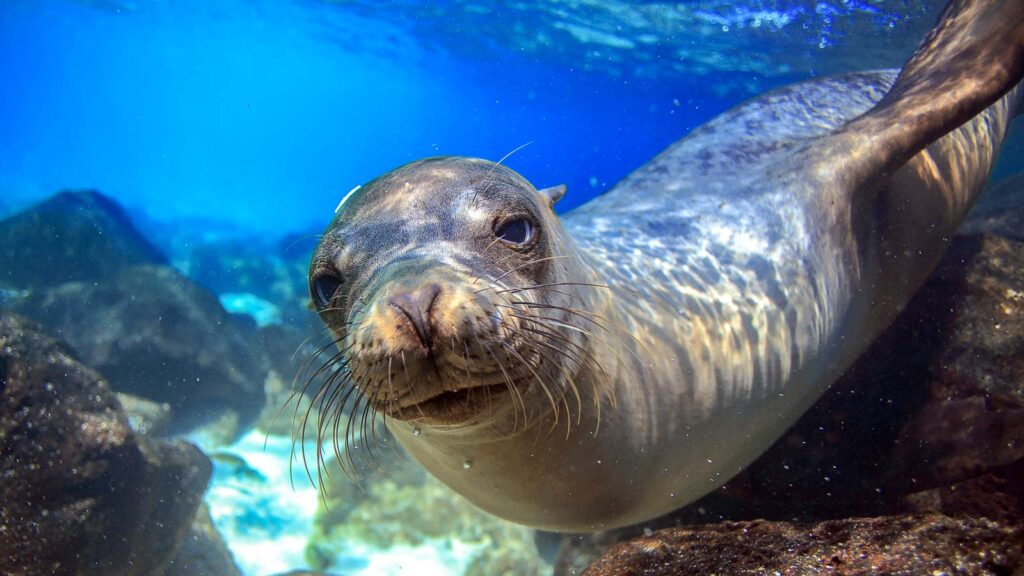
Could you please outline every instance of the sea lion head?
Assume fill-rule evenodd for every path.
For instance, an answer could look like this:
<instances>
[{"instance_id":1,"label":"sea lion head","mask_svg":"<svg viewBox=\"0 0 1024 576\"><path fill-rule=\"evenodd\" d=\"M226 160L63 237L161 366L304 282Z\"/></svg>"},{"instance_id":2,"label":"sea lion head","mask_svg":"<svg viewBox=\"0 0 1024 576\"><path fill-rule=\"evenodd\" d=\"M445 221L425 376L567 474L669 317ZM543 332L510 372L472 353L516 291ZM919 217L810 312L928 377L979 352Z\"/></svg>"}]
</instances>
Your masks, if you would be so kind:
<instances>
[{"instance_id":1,"label":"sea lion head","mask_svg":"<svg viewBox=\"0 0 1024 576\"><path fill-rule=\"evenodd\" d=\"M564 192L564 185L537 191L524 177L502 165L480 159L441 157L415 161L382 175L346 196L314 253L309 272L309 292L318 313L333 335L344 374L341 379L369 410L418 428L457 430L500 421L521 428L544 413L569 407L573 376L585 362L588 308L586 286L588 278L552 208Z\"/></svg>"}]
</instances>

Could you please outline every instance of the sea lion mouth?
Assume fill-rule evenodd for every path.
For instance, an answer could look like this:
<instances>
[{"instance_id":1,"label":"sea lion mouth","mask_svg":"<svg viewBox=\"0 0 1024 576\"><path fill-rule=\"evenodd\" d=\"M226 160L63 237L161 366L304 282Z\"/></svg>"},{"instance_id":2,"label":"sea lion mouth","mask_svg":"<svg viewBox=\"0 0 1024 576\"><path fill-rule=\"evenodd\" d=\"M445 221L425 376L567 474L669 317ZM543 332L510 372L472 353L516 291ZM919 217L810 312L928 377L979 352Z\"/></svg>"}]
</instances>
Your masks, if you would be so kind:
<instances>
[{"instance_id":1,"label":"sea lion mouth","mask_svg":"<svg viewBox=\"0 0 1024 576\"><path fill-rule=\"evenodd\" d=\"M410 421L427 420L448 423L462 422L487 410L490 406L503 404L511 395L508 384L498 384L469 387L456 390L447 390L416 403L399 408L391 416L397 419Z\"/></svg>"}]
</instances>

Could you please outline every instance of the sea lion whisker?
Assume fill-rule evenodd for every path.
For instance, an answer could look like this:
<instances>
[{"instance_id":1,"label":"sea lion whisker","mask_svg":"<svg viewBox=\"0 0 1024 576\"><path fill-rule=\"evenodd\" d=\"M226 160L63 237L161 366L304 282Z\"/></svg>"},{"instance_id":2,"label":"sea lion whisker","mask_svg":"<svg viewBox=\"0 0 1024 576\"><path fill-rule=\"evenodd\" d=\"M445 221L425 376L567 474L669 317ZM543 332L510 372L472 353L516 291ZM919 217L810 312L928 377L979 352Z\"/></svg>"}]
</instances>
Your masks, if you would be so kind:
<instances>
[{"instance_id":1,"label":"sea lion whisker","mask_svg":"<svg viewBox=\"0 0 1024 576\"><path fill-rule=\"evenodd\" d=\"M577 406L577 425L580 424L582 416L582 399L575 381L572 377L571 372L563 363L558 362L553 358L542 350L534 350L540 358L550 364L558 366L559 371L567 380L567 387L573 394L576 400ZM583 364L581 360L575 357L572 353L554 346L541 340L531 339L528 345L537 345L544 346L552 352L566 358L575 363L582 368ZM565 388L562 388L562 393L559 395L566 409L567 419L567 438L571 433L571 427L572 413L565 393Z\"/></svg>"},{"instance_id":2,"label":"sea lion whisker","mask_svg":"<svg viewBox=\"0 0 1024 576\"><path fill-rule=\"evenodd\" d=\"M459 338L463 345L464 352L463 353L464 362L464 366L466 373L467 382L472 380L472 378L469 367L469 352L468 343L463 339Z\"/></svg>"},{"instance_id":3,"label":"sea lion whisker","mask_svg":"<svg viewBox=\"0 0 1024 576\"><path fill-rule=\"evenodd\" d=\"M577 332L589 337L594 336L596 337L594 332L586 329L554 318L536 315L530 316L523 316L513 313L515 317L533 321L537 323L544 323L557 326L569 330Z\"/></svg>"},{"instance_id":4,"label":"sea lion whisker","mask_svg":"<svg viewBox=\"0 0 1024 576\"><path fill-rule=\"evenodd\" d=\"M331 338L329 341L322 345L305 360L303 364L293 377L292 386L293 390L296 386L297 382L300 378L306 380L305 376L310 368L318 358L328 350L336 350L341 345L344 339L336 337L332 334L325 335Z\"/></svg>"},{"instance_id":5,"label":"sea lion whisker","mask_svg":"<svg viewBox=\"0 0 1024 576\"><path fill-rule=\"evenodd\" d=\"M339 376L336 382L332 382L332 386L320 389L331 391L316 395L319 399L318 412L316 418L316 440L315 449L317 469L317 474L320 486L324 487L321 477L321 471L327 475L324 445L325 434L330 420L330 412L328 408L346 386L347 373L337 372L331 376ZM310 407L317 403L313 402Z\"/></svg>"},{"instance_id":6,"label":"sea lion whisker","mask_svg":"<svg viewBox=\"0 0 1024 576\"><path fill-rule=\"evenodd\" d=\"M557 305L532 306L528 304L524 304L526 308L531 308L562 311L568 315L576 317L588 322L608 334L612 332L602 323L587 316L585 311ZM496 304L496 306L507 307L517 311L522 311L522 309L515 306ZM546 319L550 317L535 314L532 318Z\"/></svg>"},{"instance_id":7,"label":"sea lion whisker","mask_svg":"<svg viewBox=\"0 0 1024 576\"><path fill-rule=\"evenodd\" d=\"M506 154L498 161L492 165L488 172L484 176L483 180L488 180L493 174L496 169L507 159L520 150L530 145L533 141L528 141L517 147ZM479 195L483 195L489 188L493 180L491 182L487 183L483 191L474 194L474 198Z\"/></svg>"},{"instance_id":8,"label":"sea lion whisker","mask_svg":"<svg viewBox=\"0 0 1024 576\"><path fill-rule=\"evenodd\" d=\"M298 441L303 448L300 453L304 468L309 479L312 485L319 486L320 472L319 457L317 460L317 479L314 480L309 467L305 449L306 435L307 426L313 409L317 404L317 399L323 395L335 385L335 380L339 378L340 372L333 372L321 386L310 402L301 421L300 431ZM293 437L292 448L292 455L294 458L295 440ZM316 450L319 455L320 447L318 440Z\"/></svg>"},{"instance_id":9,"label":"sea lion whisker","mask_svg":"<svg viewBox=\"0 0 1024 576\"><path fill-rule=\"evenodd\" d=\"M348 397L356 387L350 383L345 387L345 391L336 402L331 405L330 427L331 449L334 453L334 459L338 461L344 471L345 467L342 463L344 460L346 452L338 441L338 434L341 429L341 422L344 420L345 406L348 402Z\"/></svg>"},{"instance_id":10,"label":"sea lion whisker","mask_svg":"<svg viewBox=\"0 0 1024 576\"><path fill-rule=\"evenodd\" d=\"M324 235L322 234L317 234L307 233L299 236L293 239L288 245L283 248L282 252L285 253L293 248L298 243L303 240L310 239L314 239L319 241Z\"/></svg>"},{"instance_id":11,"label":"sea lion whisker","mask_svg":"<svg viewBox=\"0 0 1024 576\"><path fill-rule=\"evenodd\" d=\"M348 460L354 471L357 471L357 465L352 454L352 449L363 449L364 453L373 458L369 446L366 442L366 434L364 418L367 408L372 406L371 384L366 385L362 390L357 386L358 391L353 402L353 407L349 412L349 416L346 420L345 425L344 440L346 444L345 451L348 456ZM376 384L372 389L379 389L379 383Z\"/></svg>"},{"instance_id":12,"label":"sea lion whisker","mask_svg":"<svg viewBox=\"0 0 1024 576\"><path fill-rule=\"evenodd\" d=\"M283 414L291 402L295 401L302 395L303 395L310 384L309 380L302 386L301 391L298 387L298 381L299 377L303 372L307 371L312 362L326 347L325 346L303 364L306 364L293 376L288 397L281 405L272 418L269 428L264 439L264 450L267 447L271 430L273 430L279 417ZM340 340L335 340L326 346L333 346L340 342ZM311 338L306 338L307 343ZM296 401L296 409L299 406ZM292 422L294 422L294 413Z\"/></svg>"},{"instance_id":13,"label":"sea lion whisker","mask_svg":"<svg viewBox=\"0 0 1024 576\"><path fill-rule=\"evenodd\" d=\"M601 364L587 349L561 334L551 329L544 329L543 327L533 328L523 327L524 330L561 342L576 349L573 351L555 348L568 358L572 359L582 368L586 365L574 354L581 354L596 367L603 371ZM539 340L531 340L535 343Z\"/></svg>"},{"instance_id":14,"label":"sea lion whisker","mask_svg":"<svg viewBox=\"0 0 1024 576\"><path fill-rule=\"evenodd\" d=\"M355 375L351 375L345 392L337 402L336 407L338 418L333 422L331 435L332 443L339 450L339 440L344 445L341 451L344 457L337 459L342 468L350 478L358 477L357 470L350 448L350 443L348 437L348 427L354 407L349 412L349 418L343 419L345 409L351 398L355 406L355 399L361 397L362 393L355 383ZM346 430L340 435L342 421L346 422Z\"/></svg>"},{"instance_id":15,"label":"sea lion whisker","mask_svg":"<svg viewBox=\"0 0 1024 576\"><path fill-rule=\"evenodd\" d=\"M644 365L644 360L639 353L640 352L650 355L649 349L646 346L636 335L620 326L614 325L615 329L615 333L623 336L634 342L639 347L639 352L632 347L628 347L628 350L633 357L640 365ZM540 307L561 310L571 314L579 315L599 327L607 333L611 333L609 329L602 324L584 316L591 313L582 309L569 308L557 305L552 305L538 304ZM617 347L608 346L616 355L621 365L627 366ZM629 370L628 375L635 386L639 386L638 376L633 372ZM603 338L597 337L600 341L607 345L608 343ZM516 301L526 304L528 307L530 304L524 301ZM543 315L537 317L546 318Z\"/></svg>"},{"instance_id":16,"label":"sea lion whisker","mask_svg":"<svg viewBox=\"0 0 1024 576\"><path fill-rule=\"evenodd\" d=\"M380 388L379 382L374 391L374 398L368 398L361 412L360 421L360 441L366 455L370 460L372 464L380 468L380 464L373 453L373 448L371 444L371 439L374 443L378 442L375 423L377 414L375 397Z\"/></svg>"},{"instance_id":17,"label":"sea lion whisker","mask_svg":"<svg viewBox=\"0 0 1024 576\"><path fill-rule=\"evenodd\" d=\"M330 432L330 442L332 450L336 459L341 463L342 457L340 447L337 440L337 436L348 397L357 389L354 383L352 373L347 372L327 403L327 415L319 425L318 434L326 439L328 431Z\"/></svg>"},{"instance_id":18,"label":"sea lion whisker","mask_svg":"<svg viewBox=\"0 0 1024 576\"><path fill-rule=\"evenodd\" d=\"M388 385L388 390L389 398L393 398L394 394L392 378L393 377L392 370L393 356L388 353L387 377Z\"/></svg>"},{"instance_id":19,"label":"sea lion whisker","mask_svg":"<svg viewBox=\"0 0 1024 576\"><path fill-rule=\"evenodd\" d=\"M344 453L346 457L346 461L351 470L352 474L358 473L358 467L352 452L353 447L356 443L358 430L353 428L353 425L356 420L354 414L358 413L362 404L366 402L366 395L360 392L355 394L352 400L352 408L350 409L348 418L344 419L344 431L342 435L342 439L344 443ZM333 440L337 441L337 434Z\"/></svg>"},{"instance_id":20,"label":"sea lion whisker","mask_svg":"<svg viewBox=\"0 0 1024 576\"><path fill-rule=\"evenodd\" d=\"M523 413L524 425L525 427L528 420L528 416L523 398L516 388L513 381L510 377L502 364L489 346L482 339L480 343L492 358L504 377L506 386L512 396L513 406L513 411L515 414L515 419L512 430L513 435L518 429L518 414L516 404L516 399L518 398L519 405L522 409Z\"/></svg>"},{"instance_id":21,"label":"sea lion whisker","mask_svg":"<svg viewBox=\"0 0 1024 576\"><path fill-rule=\"evenodd\" d=\"M328 371L333 369L341 363L349 347L345 347L340 349L320 366L313 374L305 378L305 382L300 390L293 390L285 404L305 395L311 385L322 375ZM311 401L311 406L316 397L329 385L330 379L321 383L317 393ZM292 418L293 423L298 415L299 403L296 402ZM332 372L332 377L338 373L338 371Z\"/></svg>"},{"instance_id":22,"label":"sea lion whisker","mask_svg":"<svg viewBox=\"0 0 1024 576\"><path fill-rule=\"evenodd\" d=\"M294 423L298 415L300 404L297 400L305 395L311 385L323 374L330 370L334 370L325 382L321 382L316 394L310 399L310 403L303 418L303 422L309 417L318 397L331 387L333 380L345 371L342 359L346 351L341 350L325 363L311 376L306 381L301 390L297 391L293 391L289 397L288 402L296 399L294 411L292 415L293 431L294 436Z\"/></svg>"},{"instance_id":23,"label":"sea lion whisker","mask_svg":"<svg viewBox=\"0 0 1024 576\"><path fill-rule=\"evenodd\" d=\"M290 361L294 361L300 350L304 347L311 341L314 339L314 336L310 335L303 340L295 349L289 358ZM328 331L327 336L332 336Z\"/></svg>"},{"instance_id":24,"label":"sea lion whisker","mask_svg":"<svg viewBox=\"0 0 1024 576\"><path fill-rule=\"evenodd\" d=\"M589 364L594 366L598 373L608 374L602 363L588 350L555 330L548 328L531 328L523 326L523 329L532 332L563 342L573 347L588 360ZM591 386L593 393L593 401L598 411L597 420L600 421L600 403L602 398L607 395L614 406L615 404L615 391L613 386L603 391L598 388L598 384L596 379L591 379ZM566 357L571 358L568 350L560 350ZM577 359L581 366L582 368L583 363Z\"/></svg>"},{"instance_id":25,"label":"sea lion whisker","mask_svg":"<svg viewBox=\"0 0 1024 576\"><path fill-rule=\"evenodd\" d=\"M519 300L515 300L516 304L521 304L528 308L535 309L546 309L559 310L578 317L587 321L607 332L611 331L601 322L607 322L607 319L599 314L580 308L554 304L549 304L530 301Z\"/></svg>"},{"instance_id":26,"label":"sea lion whisker","mask_svg":"<svg viewBox=\"0 0 1024 576\"><path fill-rule=\"evenodd\" d=\"M321 364L321 366L309 376L305 378L306 382L303 389L304 392L306 387L313 381L328 371L333 370L340 365L344 365L345 355L351 350L353 343L349 344L337 349L335 353L327 360Z\"/></svg>"},{"instance_id":27,"label":"sea lion whisker","mask_svg":"<svg viewBox=\"0 0 1024 576\"><path fill-rule=\"evenodd\" d=\"M649 356L650 352L644 343L634 334L621 326L613 324L616 334L623 336L629 339L639 347L640 351ZM602 337L591 332L588 336L594 336L610 350L614 353L622 366L628 366L621 354L618 347L608 345L608 342ZM569 309L556 305L544 306L546 307L562 310L571 314L577 312L584 315L589 312L581 309ZM645 361L633 347L627 347L629 352L639 365L644 365ZM611 331L604 325L591 319L586 319L610 335ZM627 374L633 382L634 385L639 386L638 376L633 371L628 371ZM548 317L541 316L543 319Z\"/></svg>"},{"instance_id":28,"label":"sea lion whisker","mask_svg":"<svg viewBox=\"0 0 1024 576\"><path fill-rule=\"evenodd\" d=\"M600 365L586 349L554 330L550 329L542 329L542 322L537 329L526 327L521 327L526 331L563 342L580 350L558 348L546 342L542 339L526 339L527 345L538 345L543 346L575 363L580 369L584 369L585 363L577 354L584 354L590 358L599 370L604 370ZM582 409L582 399L579 393L578 388L571 376L571 371L561 363L551 362L554 364L560 366L560 370L564 370L566 376L569 380L568 385L576 397L579 408L577 420L581 419ZM550 359L547 355L538 350L537 351L542 357Z\"/></svg>"},{"instance_id":29,"label":"sea lion whisker","mask_svg":"<svg viewBox=\"0 0 1024 576\"><path fill-rule=\"evenodd\" d=\"M529 415L526 410L526 404L519 389L515 384L516 379L511 377L512 376L506 373L505 378L507 383L506 385L511 388L513 393L517 395L519 399L519 404L522 408L523 426L528 425L529 421ZM506 348L505 355L508 359L511 365L511 356ZM498 368L502 368L502 373L506 372L500 363ZM498 341L503 344L507 343L502 340Z\"/></svg>"},{"instance_id":30,"label":"sea lion whisker","mask_svg":"<svg viewBox=\"0 0 1024 576\"><path fill-rule=\"evenodd\" d=\"M554 282L550 283L536 284L535 285L520 287L505 289L500 292L509 292L516 293L543 288L559 286L584 286L611 289L611 287L605 284L580 282Z\"/></svg>"},{"instance_id":31,"label":"sea lion whisker","mask_svg":"<svg viewBox=\"0 0 1024 576\"><path fill-rule=\"evenodd\" d=\"M510 345L506 342L500 342L507 352L522 362L532 374L548 398L554 412L554 420L552 427L556 426L559 418L559 410L558 405L555 399L546 383L540 376L529 362Z\"/></svg>"},{"instance_id":32,"label":"sea lion whisker","mask_svg":"<svg viewBox=\"0 0 1024 576\"><path fill-rule=\"evenodd\" d=\"M559 259L570 258L573 256L558 255L560 256L551 256L542 258L538 258L519 265L513 268L508 270L491 280L491 282L495 283L499 282L508 275L523 268L533 265L540 262ZM474 294L478 294L485 289L479 289ZM472 283L475 284L476 280Z\"/></svg>"}]
</instances>

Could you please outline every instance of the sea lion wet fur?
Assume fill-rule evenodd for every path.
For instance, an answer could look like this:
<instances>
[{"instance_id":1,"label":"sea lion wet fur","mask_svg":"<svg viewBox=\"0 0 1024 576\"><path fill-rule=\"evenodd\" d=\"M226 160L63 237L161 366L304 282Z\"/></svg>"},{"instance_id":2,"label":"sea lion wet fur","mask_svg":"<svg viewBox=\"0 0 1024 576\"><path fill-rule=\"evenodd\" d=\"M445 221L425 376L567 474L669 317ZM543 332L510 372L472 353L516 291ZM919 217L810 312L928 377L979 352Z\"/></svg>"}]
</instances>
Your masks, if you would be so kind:
<instances>
[{"instance_id":1,"label":"sea lion wet fur","mask_svg":"<svg viewBox=\"0 0 1024 576\"><path fill-rule=\"evenodd\" d=\"M506 167L476 159L434 158L409 164L369 182L343 203L314 255L310 272L312 295L337 344L345 368L321 393L328 409L318 439L337 433L345 401L357 405L341 434L343 438L379 412L400 444L433 474L481 508L509 520L549 530L594 531L640 522L687 504L724 483L763 452L801 415L887 325L932 270L989 174L1017 101L1024 60L1024 3L994 1L953 1L931 35L901 71L867 72L808 82L776 90L727 112L673 145L607 193L558 219L551 208L564 189L537 189Z\"/></svg>"}]
</instances>

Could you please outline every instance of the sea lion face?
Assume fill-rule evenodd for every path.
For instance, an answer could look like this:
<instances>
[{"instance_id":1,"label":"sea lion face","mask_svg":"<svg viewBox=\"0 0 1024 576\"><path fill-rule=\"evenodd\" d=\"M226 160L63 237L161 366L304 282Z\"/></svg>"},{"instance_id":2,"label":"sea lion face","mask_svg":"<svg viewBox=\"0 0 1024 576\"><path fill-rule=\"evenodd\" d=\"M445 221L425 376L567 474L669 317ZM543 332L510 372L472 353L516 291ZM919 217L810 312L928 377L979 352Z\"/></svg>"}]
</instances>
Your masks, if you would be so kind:
<instances>
[{"instance_id":1,"label":"sea lion face","mask_svg":"<svg viewBox=\"0 0 1024 576\"><path fill-rule=\"evenodd\" d=\"M334 336L351 382L370 408L396 420L455 428L511 415L517 423L525 423L544 408L563 402L562 372L572 371L573 347L582 348L581 333L565 329L573 323L565 309L581 304L567 301L558 285L571 275L568 240L551 208L562 190L539 192L516 172L487 161L463 158L434 158L407 164L375 179L345 200L313 255L309 276L311 296L318 312Z\"/></svg>"}]
</instances>

